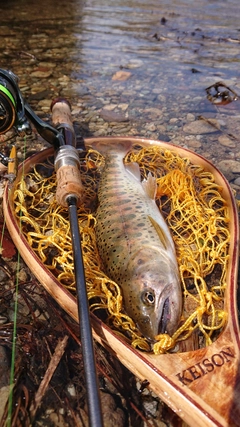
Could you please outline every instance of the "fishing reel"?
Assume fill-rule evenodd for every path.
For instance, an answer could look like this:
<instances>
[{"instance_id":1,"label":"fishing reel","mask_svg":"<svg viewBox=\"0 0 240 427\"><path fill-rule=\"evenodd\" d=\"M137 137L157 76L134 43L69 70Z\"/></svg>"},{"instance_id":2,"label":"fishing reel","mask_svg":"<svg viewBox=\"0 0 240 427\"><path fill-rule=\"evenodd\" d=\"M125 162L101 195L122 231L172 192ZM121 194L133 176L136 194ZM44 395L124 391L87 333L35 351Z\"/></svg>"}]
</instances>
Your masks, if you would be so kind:
<instances>
[{"instance_id":1,"label":"fishing reel","mask_svg":"<svg viewBox=\"0 0 240 427\"><path fill-rule=\"evenodd\" d=\"M30 122L33 124L40 136L56 148L65 145L65 135L63 133L63 126L55 128L39 118L24 100L18 85L18 77L13 72L0 69L0 134L4 134L14 127L18 135L22 136L29 135L32 133ZM10 162L14 162L10 154L9 158L0 152L0 162L6 166L8 166Z\"/></svg>"},{"instance_id":2,"label":"fishing reel","mask_svg":"<svg viewBox=\"0 0 240 427\"><path fill-rule=\"evenodd\" d=\"M17 83L18 79L16 75L10 71L7 71L0 69L0 134L3 134L9 131L14 126L19 134L31 134L31 128L25 114L24 103L22 96Z\"/></svg>"},{"instance_id":3,"label":"fishing reel","mask_svg":"<svg viewBox=\"0 0 240 427\"><path fill-rule=\"evenodd\" d=\"M24 100L18 85L18 77L13 72L0 69L0 134L5 133L14 127L21 136L31 134L32 130L29 121L33 124L39 134L48 142L56 147L66 144L65 143L62 132L40 119L31 108Z\"/></svg>"}]
</instances>

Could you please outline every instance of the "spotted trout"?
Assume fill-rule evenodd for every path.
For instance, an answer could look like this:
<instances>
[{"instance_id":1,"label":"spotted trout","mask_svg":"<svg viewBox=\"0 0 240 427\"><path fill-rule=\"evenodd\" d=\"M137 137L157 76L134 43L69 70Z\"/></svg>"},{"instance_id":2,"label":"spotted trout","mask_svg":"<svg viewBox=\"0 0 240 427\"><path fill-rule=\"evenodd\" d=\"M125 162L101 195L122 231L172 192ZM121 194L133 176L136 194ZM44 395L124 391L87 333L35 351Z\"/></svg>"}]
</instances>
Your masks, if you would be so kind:
<instances>
[{"instance_id":1,"label":"spotted trout","mask_svg":"<svg viewBox=\"0 0 240 427\"><path fill-rule=\"evenodd\" d=\"M101 176L98 193L99 203L96 216L97 221L96 230L96 236L99 253L103 263L105 273L121 287L125 311L136 323L143 336L154 342L157 334L165 333L172 334L177 329L182 309L182 294L176 257L174 243L167 225L155 201L157 185L155 178L149 173L148 178L141 182L140 169L137 163L130 163L124 164L124 158L131 147L130 140L124 140L112 146L103 142L96 142L93 147L105 156L105 164Z\"/></svg>"}]
</instances>

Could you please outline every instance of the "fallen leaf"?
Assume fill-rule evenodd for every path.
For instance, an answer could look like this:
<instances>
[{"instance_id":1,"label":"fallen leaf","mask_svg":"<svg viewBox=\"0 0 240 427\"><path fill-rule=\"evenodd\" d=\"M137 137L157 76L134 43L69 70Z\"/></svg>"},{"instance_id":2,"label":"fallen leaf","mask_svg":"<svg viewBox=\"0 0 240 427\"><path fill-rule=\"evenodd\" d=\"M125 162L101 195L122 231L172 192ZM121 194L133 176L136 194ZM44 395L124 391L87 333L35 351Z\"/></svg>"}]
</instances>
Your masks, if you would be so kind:
<instances>
[{"instance_id":1,"label":"fallen leaf","mask_svg":"<svg viewBox=\"0 0 240 427\"><path fill-rule=\"evenodd\" d=\"M2 246L0 252L1 256L5 258L12 258L15 254L16 256L16 248L7 230L5 228L3 238L2 235L2 231L3 233L2 226L1 224L0 227L0 233L2 242Z\"/></svg>"},{"instance_id":2,"label":"fallen leaf","mask_svg":"<svg viewBox=\"0 0 240 427\"><path fill-rule=\"evenodd\" d=\"M112 80L115 80L124 81L131 77L131 72L125 71L120 70L122 71L118 71L112 76Z\"/></svg>"}]
</instances>

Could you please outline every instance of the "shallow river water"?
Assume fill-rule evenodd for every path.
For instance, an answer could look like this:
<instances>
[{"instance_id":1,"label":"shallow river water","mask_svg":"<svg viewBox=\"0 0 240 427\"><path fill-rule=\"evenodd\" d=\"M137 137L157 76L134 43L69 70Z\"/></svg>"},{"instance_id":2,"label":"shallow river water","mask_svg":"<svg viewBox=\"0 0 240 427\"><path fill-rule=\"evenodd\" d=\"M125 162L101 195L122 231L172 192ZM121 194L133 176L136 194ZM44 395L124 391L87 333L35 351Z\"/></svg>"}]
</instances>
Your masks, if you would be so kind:
<instances>
[{"instance_id":1,"label":"shallow river water","mask_svg":"<svg viewBox=\"0 0 240 427\"><path fill-rule=\"evenodd\" d=\"M240 54L239 46L240 40L239 9L237 0L226 1L204 0L198 2L186 1L127 1L121 0L77 1L64 1L42 0L41 6L29 0L1 2L1 19L0 32L2 43L0 50L0 67L10 69L19 76L23 94L36 111L48 115L51 99L59 94L68 97L72 105L75 122L81 124L84 135L120 135L127 134L165 140L193 149L216 163L234 185L238 185L240 172L238 140L240 106L238 100L225 105L214 104L207 99L206 88L220 82L233 91L240 94L239 68ZM215 95L216 89L212 88L211 95Z\"/></svg>"},{"instance_id":2,"label":"shallow river water","mask_svg":"<svg viewBox=\"0 0 240 427\"><path fill-rule=\"evenodd\" d=\"M36 2L29 0L0 0L0 68L11 70L19 77L19 85L25 98L40 117L50 120L50 106L52 99L61 96L68 98L72 106L73 119L78 133L84 136L129 135L168 141L199 153L217 165L240 197L240 100L240 89L239 66L240 60L240 9L238 0L152 0L148 1L138 0L43 0ZM162 427L167 425L180 426L180 421L160 411L161 404L155 396L147 395L144 413L149 422L135 418L131 425L158 426ZM39 137L28 142L29 151L38 150L45 144ZM106 426L119 425L128 426L127 417L122 416L122 425L119 420L111 421L109 416ZM17 143L21 159L21 138ZM52 422L52 425L76 425L72 424ZM5 277L0 277L0 285L4 287ZM44 417L42 423L34 425L47 425Z\"/></svg>"}]
</instances>

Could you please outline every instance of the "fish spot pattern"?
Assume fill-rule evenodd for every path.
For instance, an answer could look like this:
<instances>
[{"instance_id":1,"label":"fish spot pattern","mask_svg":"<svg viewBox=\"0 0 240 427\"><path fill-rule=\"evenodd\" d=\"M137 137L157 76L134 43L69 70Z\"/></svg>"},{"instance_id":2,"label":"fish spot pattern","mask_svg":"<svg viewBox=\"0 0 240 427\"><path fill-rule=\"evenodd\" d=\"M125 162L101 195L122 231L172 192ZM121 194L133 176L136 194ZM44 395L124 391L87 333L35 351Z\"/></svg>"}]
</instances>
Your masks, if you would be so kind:
<instances>
[{"instance_id":1,"label":"fish spot pattern","mask_svg":"<svg viewBox=\"0 0 240 427\"><path fill-rule=\"evenodd\" d=\"M125 168L122 159L119 155L112 152L106 155L105 163L105 167L101 177L98 193L99 204L96 217L97 221L96 232L99 252L105 267L105 272L114 280L118 282L127 281L126 275L126 271L129 259L136 249L135 246L137 242L141 241L141 245L148 245L156 243L156 232L148 217L148 210L144 198L136 189L136 183L132 180L126 178Z\"/></svg>"}]
</instances>

